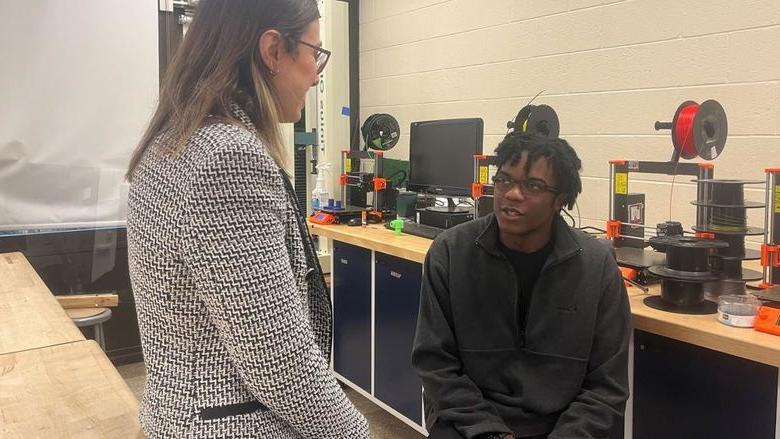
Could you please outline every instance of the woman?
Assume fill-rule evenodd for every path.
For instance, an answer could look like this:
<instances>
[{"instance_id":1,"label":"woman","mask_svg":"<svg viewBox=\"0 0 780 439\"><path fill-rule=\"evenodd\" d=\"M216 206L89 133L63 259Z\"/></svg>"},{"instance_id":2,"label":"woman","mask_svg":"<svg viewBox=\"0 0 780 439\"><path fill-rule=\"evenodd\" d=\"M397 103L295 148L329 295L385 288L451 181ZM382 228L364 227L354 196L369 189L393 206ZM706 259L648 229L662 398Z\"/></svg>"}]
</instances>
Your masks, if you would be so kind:
<instances>
[{"instance_id":1,"label":"woman","mask_svg":"<svg viewBox=\"0 0 780 439\"><path fill-rule=\"evenodd\" d=\"M368 438L368 426L329 372L331 313L329 295L302 215L296 211L293 191L282 166L284 157L278 123L298 121L307 90L316 83L330 53L320 48L319 15L314 0L202 0L196 17L164 79L157 109L133 157L127 175L131 183L127 223L131 278L137 306L147 378L139 412L145 434L156 437Z\"/></svg>"}]
</instances>

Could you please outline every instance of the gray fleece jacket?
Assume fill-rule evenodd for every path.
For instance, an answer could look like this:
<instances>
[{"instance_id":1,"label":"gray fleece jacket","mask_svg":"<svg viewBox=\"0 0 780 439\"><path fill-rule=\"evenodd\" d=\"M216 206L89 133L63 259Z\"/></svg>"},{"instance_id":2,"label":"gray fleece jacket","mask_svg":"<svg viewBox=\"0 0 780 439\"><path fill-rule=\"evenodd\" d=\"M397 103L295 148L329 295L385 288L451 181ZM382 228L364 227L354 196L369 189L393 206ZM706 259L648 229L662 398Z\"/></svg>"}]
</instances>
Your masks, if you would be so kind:
<instances>
[{"instance_id":1,"label":"gray fleece jacket","mask_svg":"<svg viewBox=\"0 0 780 439\"><path fill-rule=\"evenodd\" d=\"M628 393L628 342L630 331L630 311L623 281L607 241L597 240L569 227L561 218L556 218L554 246L533 289L525 327L518 325L517 282L512 266L499 248L497 221L492 214L441 233L434 242L425 260L418 321L413 352L413 364L424 384L428 429L438 420L451 423L465 438L473 438L489 432L511 432L518 436L549 434L549 438L607 438L623 416Z\"/></svg>"}]
</instances>

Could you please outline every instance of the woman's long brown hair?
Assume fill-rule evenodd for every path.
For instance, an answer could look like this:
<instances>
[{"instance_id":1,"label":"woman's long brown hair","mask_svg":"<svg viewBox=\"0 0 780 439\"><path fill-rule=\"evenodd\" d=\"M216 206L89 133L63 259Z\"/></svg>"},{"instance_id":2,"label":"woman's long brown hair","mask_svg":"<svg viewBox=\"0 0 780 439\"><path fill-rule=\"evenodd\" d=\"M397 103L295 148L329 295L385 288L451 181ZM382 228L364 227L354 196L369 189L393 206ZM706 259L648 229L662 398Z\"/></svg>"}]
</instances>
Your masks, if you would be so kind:
<instances>
[{"instance_id":1,"label":"woman's long brown hair","mask_svg":"<svg viewBox=\"0 0 780 439\"><path fill-rule=\"evenodd\" d=\"M210 117L237 122L228 105L236 101L250 116L269 153L280 166L284 166L285 158L279 124L277 98L270 84L270 72L261 59L258 48L259 37L265 32L272 29L280 31L288 51L296 50L301 35L311 22L320 17L315 0L200 0L195 18L166 72L162 84L157 108L131 159L125 178L130 181L144 153L159 135L163 135L170 154L178 154L185 147L190 136Z\"/></svg>"}]
</instances>

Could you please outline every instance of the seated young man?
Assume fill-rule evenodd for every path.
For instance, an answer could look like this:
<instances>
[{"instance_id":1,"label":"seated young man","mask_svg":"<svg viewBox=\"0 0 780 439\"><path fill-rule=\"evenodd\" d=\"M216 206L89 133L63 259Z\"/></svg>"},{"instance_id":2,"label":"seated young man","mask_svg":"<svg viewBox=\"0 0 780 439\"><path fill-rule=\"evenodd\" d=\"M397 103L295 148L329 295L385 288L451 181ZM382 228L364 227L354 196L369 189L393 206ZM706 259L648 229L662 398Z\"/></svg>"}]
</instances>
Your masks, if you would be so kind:
<instances>
[{"instance_id":1,"label":"seated young man","mask_svg":"<svg viewBox=\"0 0 780 439\"><path fill-rule=\"evenodd\" d=\"M424 266L420 308L412 358L413 364L423 382L426 407L426 424L432 438L609 438L619 428L628 395L627 354L630 325L630 312L624 283L607 240L598 240L570 227L559 215L565 205L571 210L581 189L580 160L567 141L510 133L496 148L497 173L494 179L494 213L441 233L430 248Z\"/></svg>"}]
</instances>

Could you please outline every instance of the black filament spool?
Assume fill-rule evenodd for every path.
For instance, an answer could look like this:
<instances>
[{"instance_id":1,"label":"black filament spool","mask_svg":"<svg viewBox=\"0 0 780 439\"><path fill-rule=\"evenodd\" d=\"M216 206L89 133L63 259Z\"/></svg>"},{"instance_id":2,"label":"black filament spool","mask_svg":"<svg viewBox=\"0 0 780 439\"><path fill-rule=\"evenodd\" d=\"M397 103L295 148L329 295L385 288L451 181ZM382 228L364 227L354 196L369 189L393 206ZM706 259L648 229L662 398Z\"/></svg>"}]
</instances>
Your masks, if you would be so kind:
<instances>
[{"instance_id":1,"label":"black filament spool","mask_svg":"<svg viewBox=\"0 0 780 439\"><path fill-rule=\"evenodd\" d=\"M728 260L720 259L719 262L720 266L720 270L724 276L728 279L742 279L743 271L742 264L740 260Z\"/></svg>"},{"instance_id":2,"label":"black filament spool","mask_svg":"<svg viewBox=\"0 0 780 439\"><path fill-rule=\"evenodd\" d=\"M663 278L673 278L679 280L695 280L700 281L715 280L719 277L712 274L710 260L714 248L725 248L729 245L726 242L681 236L659 236L650 238L651 246L666 246L666 262L664 266L656 266L650 267L651 273Z\"/></svg>"},{"instance_id":3,"label":"black filament spool","mask_svg":"<svg viewBox=\"0 0 780 439\"><path fill-rule=\"evenodd\" d=\"M704 283L703 285L704 291L704 296L705 300L716 302L721 295L741 295L746 294L746 281L730 279L725 279L720 281Z\"/></svg>"},{"instance_id":4,"label":"black filament spool","mask_svg":"<svg viewBox=\"0 0 780 439\"><path fill-rule=\"evenodd\" d=\"M713 183L712 192L713 205L711 219L711 229L716 231L719 230L726 230L737 231L746 230L747 225L746 212L744 205L744 185L740 183L731 184L724 182Z\"/></svg>"},{"instance_id":5,"label":"black filament spool","mask_svg":"<svg viewBox=\"0 0 780 439\"><path fill-rule=\"evenodd\" d=\"M697 179L692 181L708 186L706 192L710 194L708 199L695 201L691 204L705 207L707 211L708 224L694 226L695 231L737 235L764 234L761 230L747 226L746 209L751 208L762 208L766 206L762 203L744 200L744 184L758 184L763 182L759 181L716 179ZM742 245L742 251L744 255L744 245Z\"/></svg>"},{"instance_id":6,"label":"black filament spool","mask_svg":"<svg viewBox=\"0 0 780 439\"><path fill-rule=\"evenodd\" d=\"M723 248L718 250L718 256L724 258L742 260L746 254L744 235L734 235L715 233L715 239L728 243L728 248Z\"/></svg>"},{"instance_id":7,"label":"black filament spool","mask_svg":"<svg viewBox=\"0 0 780 439\"><path fill-rule=\"evenodd\" d=\"M723 180L719 181L715 180L711 183L713 184L712 201L720 205L733 206L744 206L744 185L743 181L735 181Z\"/></svg>"},{"instance_id":8,"label":"black filament spool","mask_svg":"<svg viewBox=\"0 0 780 439\"><path fill-rule=\"evenodd\" d=\"M699 315L706 314L713 314L717 312L717 304L704 299L704 290L703 283L699 282L689 282L670 279L661 279L661 296L652 296L645 298L643 302L648 306L652 308L670 312Z\"/></svg>"},{"instance_id":9,"label":"black filament spool","mask_svg":"<svg viewBox=\"0 0 780 439\"><path fill-rule=\"evenodd\" d=\"M666 311L690 314L708 314L715 311L709 301L705 303L703 283L720 280L721 276L717 273L712 273L710 260L714 249L725 248L728 244L724 242L690 237L659 236L650 238L651 244L659 244L666 245L666 263L662 266L652 266L647 270L652 274L661 278L661 295L649 297L644 301L648 306Z\"/></svg>"},{"instance_id":10,"label":"black filament spool","mask_svg":"<svg viewBox=\"0 0 780 439\"><path fill-rule=\"evenodd\" d=\"M703 283L695 282L688 282L671 279L662 279L661 286L661 296L664 301L673 306L678 307L686 307L700 304L704 299L704 292Z\"/></svg>"},{"instance_id":11,"label":"black filament spool","mask_svg":"<svg viewBox=\"0 0 780 439\"><path fill-rule=\"evenodd\" d=\"M507 127L515 132L526 133L548 138L558 138L560 131L560 126L557 114L552 107L542 104L540 105L527 105L520 109L514 121L507 122Z\"/></svg>"},{"instance_id":12,"label":"black filament spool","mask_svg":"<svg viewBox=\"0 0 780 439\"><path fill-rule=\"evenodd\" d=\"M712 209L712 213L710 225L709 229L715 232L721 231L731 231L736 232L747 231L747 223L745 209L743 208L722 208L714 207Z\"/></svg>"},{"instance_id":13,"label":"black filament spool","mask_svg":"<svg viewBox=\"0 0 780 439\"><path fill-rule=\"evenodd\" d=\"M713 265L713 271L721 274L726 280L751 281L761 280L764 274L758 271L745 268L742 265L742 261L738 259L724 259L718 258Z\"/></svg>"},{"instance_id":14,"label":"black filament spool","mask_svg":"<svg viewBox=\"0 0 780 439\"><path fill-rule=\"evenodd\" d=\"M667 255L666 264L667 268L678 271L693 272L697 273L702 272L710 272L710 266L709 255L706 249L691 247L672 247L667 248Z\"/></svg>"}]
</instances>

